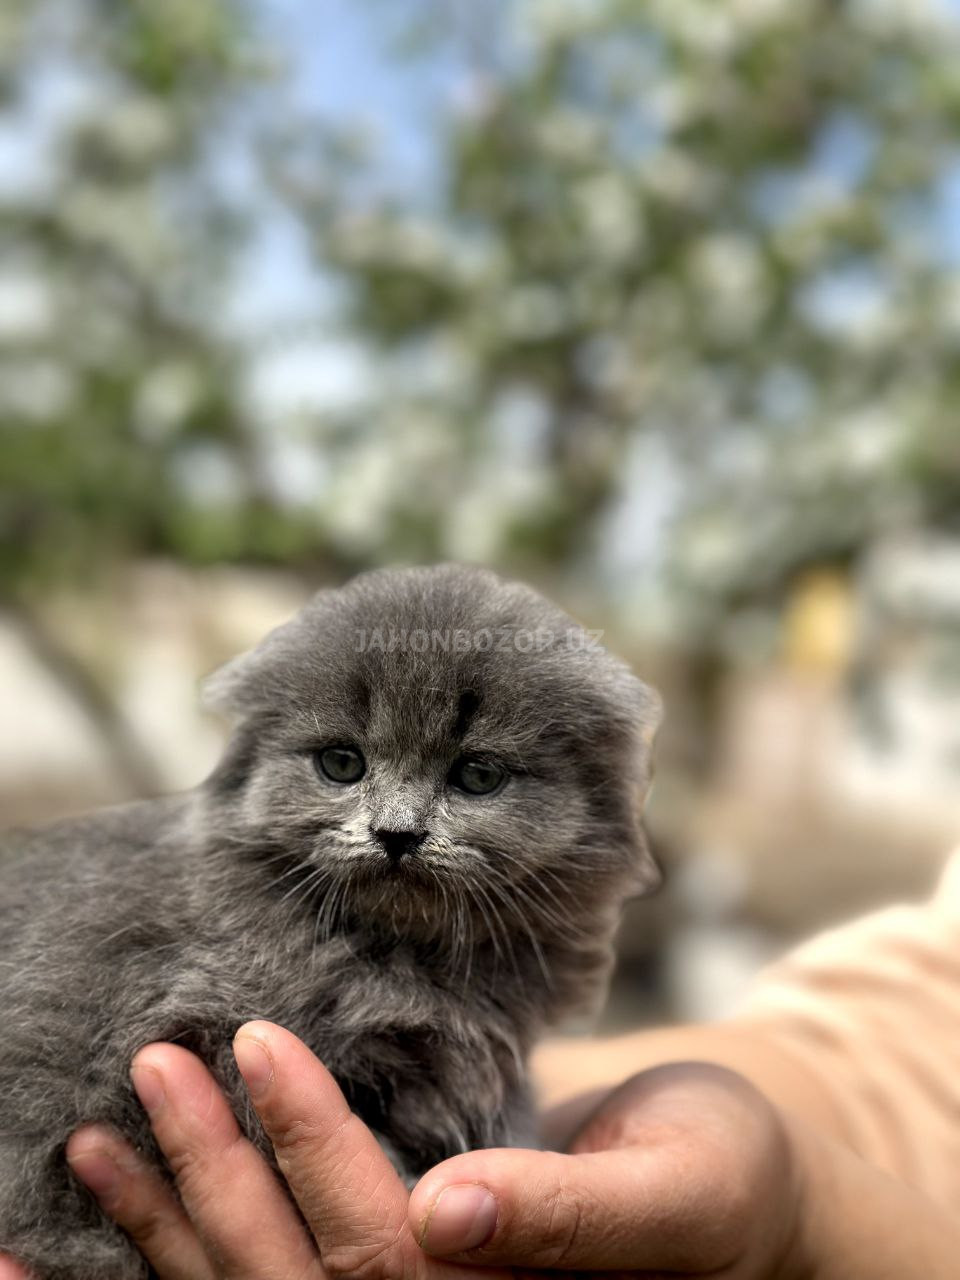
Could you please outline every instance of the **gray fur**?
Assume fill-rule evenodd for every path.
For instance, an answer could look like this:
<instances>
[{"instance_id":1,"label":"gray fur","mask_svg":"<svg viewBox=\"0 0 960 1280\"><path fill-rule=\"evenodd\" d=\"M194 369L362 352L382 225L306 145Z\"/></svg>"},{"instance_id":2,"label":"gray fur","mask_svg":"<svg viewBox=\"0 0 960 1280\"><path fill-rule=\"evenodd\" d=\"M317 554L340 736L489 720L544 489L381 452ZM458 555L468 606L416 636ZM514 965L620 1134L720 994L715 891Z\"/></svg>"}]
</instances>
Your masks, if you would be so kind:
<instances>
[{"instance_id":1,"label":"gray fur","mask_svg":"<svg viewBox=\"0 0 960 1280\"><path fill-rule=\"evenodd\" d=\"M265 1147L232 1061L231 1036L247 1018L270 1018L300 1035L327 1064L409 1179L462 1148L533 1141L524 1065L532 1043L546 1026L602 997L621 901L657 879L639 824L658 706L655 694L534 591L479 569L443 567L363 574L340 590L321 592L291 621L210 681L209 698L238 719L223 761L203 786L180 796L112 809L8 840L0 866L0 1247L30 1263L41 1280L132 1280L147 1274L144 1263L68 1171L62 1152L69 1133L86 1122L110 1122L157 1155L127 1078L131 1055L149 1040L174 1040L201 1054L225 1089L247 1133ZM511 771L505 788L491 796L467 796L446 783L451 763L466 748L488 752ZM348 788L320 779L309 751L329 742L357 744L368 759L368 774ZM428 832L421 849L392 866L369 832L372 827L414 823Z\"/></svg>"}]
</instances>

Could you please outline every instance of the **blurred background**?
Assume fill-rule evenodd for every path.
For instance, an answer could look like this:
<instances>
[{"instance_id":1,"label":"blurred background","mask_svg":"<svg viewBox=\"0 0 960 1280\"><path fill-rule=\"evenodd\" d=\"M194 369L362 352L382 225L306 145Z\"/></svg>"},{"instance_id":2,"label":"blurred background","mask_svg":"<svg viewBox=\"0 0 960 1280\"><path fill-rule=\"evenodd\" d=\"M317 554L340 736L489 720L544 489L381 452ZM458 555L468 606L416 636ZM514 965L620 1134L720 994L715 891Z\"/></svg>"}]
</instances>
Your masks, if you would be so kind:
<instances>
[{"instance_id":1,"label":"blurred background","mask_svg":"<svg viewBox=\"0 0 960 1280\"><path fill-rule=\"evenodd\" d=\"M42 820L114 800L194 784L215 760L223 728L196 711L197 679L291 613L311 590L371 566L457 558L529 579L564 604L662 690L668 708L648 822L670 883L658 899L629 909L609 1022L722 1014L756 968L792 940L876 903L927 892L960 828L960 2L917 0L3 0L0 20L0 825Z\"/></svg>"}]
</instances>

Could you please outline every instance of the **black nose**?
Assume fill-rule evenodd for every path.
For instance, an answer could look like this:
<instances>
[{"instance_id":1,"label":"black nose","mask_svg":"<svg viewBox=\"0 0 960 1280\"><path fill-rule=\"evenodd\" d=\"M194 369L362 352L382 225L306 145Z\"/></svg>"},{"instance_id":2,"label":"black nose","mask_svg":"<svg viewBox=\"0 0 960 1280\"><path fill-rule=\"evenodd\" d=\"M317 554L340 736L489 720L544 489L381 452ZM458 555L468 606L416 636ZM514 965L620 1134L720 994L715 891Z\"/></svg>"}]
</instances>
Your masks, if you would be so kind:
<instances>
[{"instance_id":1,"label":"black nose","mask_svg":"<svg viewBox=\"0 0 960 1280\"><path fill-rule=\"evenodd\" d=\"M379 828L374 830L374 835L386 853L393 860L398 861L403 857L413 853L422 845L426 832Z\"/></svg>"}]
</instances>

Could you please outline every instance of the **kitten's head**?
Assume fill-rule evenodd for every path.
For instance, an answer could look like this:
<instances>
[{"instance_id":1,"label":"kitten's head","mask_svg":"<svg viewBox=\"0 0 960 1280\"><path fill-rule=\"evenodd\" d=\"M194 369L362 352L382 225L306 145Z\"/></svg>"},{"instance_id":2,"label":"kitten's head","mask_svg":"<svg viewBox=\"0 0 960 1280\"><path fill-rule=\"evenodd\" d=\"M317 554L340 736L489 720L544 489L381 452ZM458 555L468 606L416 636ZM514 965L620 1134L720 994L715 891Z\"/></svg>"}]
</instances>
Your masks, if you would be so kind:
<instances>
[{"instance_id":1,"label":"kitten's head","mask_svg":"<svg viewBox=\"0 0 960 1280\"><path fill-rule=\"evenodd\" d=\"M659 718L659 698L566 615L526 586L503 581L484 569L443 566L362 574L341 589L319 592L294 619L210 678L208 702L240 719L225 759L208 784L222 819L250 850L282 851L276 892L302 893L304 907L323 902L392 928L483 937L502 929L521 937L526 929L543 945L564 926L575 928L658 880L641 828L641 811L650 776L651 743Z\"/></svg>"}]
</instances>

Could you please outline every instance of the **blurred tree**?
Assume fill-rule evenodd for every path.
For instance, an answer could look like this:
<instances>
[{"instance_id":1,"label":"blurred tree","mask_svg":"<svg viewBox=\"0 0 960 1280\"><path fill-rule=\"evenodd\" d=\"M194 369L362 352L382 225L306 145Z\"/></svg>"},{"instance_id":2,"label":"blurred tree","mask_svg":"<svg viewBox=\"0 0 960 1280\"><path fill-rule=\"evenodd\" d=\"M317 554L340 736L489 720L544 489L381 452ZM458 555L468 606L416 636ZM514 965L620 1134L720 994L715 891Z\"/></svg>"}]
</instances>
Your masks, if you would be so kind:
<instances>
[{"instance_id":1,"label":"blurred tree","mask_svg":"<svg viewBox=\"0 0 960 1280\"><path fill-rule=\"evenodd\" d=\"M299 424L298 448L322 455L331 484L293 501L276 486L276 425L255 421L240 386L249 353L238 351L221 319L244 233L262 213L243 174L253 166L250 103L282 102L256 51L258 0L7 0L0 11L0 129L26 141L22 180L0 194L0 600L35 637L35 647L88 708L138 790L149 770L108 694L109 672L92 670L44 620L38 604L51 584L79 583L144 553L345 569L396 558L475 557L534 571L593 572L608 556L617 513L634 501L651 440L675 518L670 536L672 581L687 588L702 635L731 606L777 591L785 576L811 560L846 557L890 523L959 523L960 443L953 408L960 385L960 268L942 214L960 190L960 24L947 0L487 0L390 1L388 25L408 31L403 56L434 56L436 40L457 41L464 75L449 115L438 123L440 183L411 195L392 193L348 127L286 117L262 155L273 195L311 236L320 266L343 282L344 328L373 354L363 404Z\"/></svg>"},{"instance_id":2,"label":"blurred tree","mask_svg":"<svg viewBox=\"0 0 960 1280\"><path fill-rule=\"evenodd\" d=\"M678 507L671 558L674 580L716 607L766 591L807 560L845 556L891 522L960 522L960 435L954 422L960 381L960 274L943 213L960 173L960 26L956 7L927 0L534 0L509 6L510 39L490 42L445 126L446 182L435 199L377 198L362 166L352 175L331 148L313 186L295 185L321 260L338 268L347 284L352 323L374 343L383 380L376 419L402 433L415 415L464 445L412 492L391 491L392 513L414 552L452 545L465 518L482 526L484 554L570 567L596 564L611 509L624 499L638 438L654 435L665 441ZM436 31L455 38L462 7L438 2ZM477 521L475 495L487 474L484 519Z\"/></svg>"},{"instance_id":3,"label":"blurred tree","mask_svg":"<svg viewBox=\"0 0 960 1280\"><path fill-rule=\"evenodd\" d=\"M0 124L8 138L23 133L19 180L0 199L0 604L28 635L33 649L85 709L112 752L118 772L139 792L156 782L149 755L126 724L111 693L112 673L78 654L70 638L46 625L41 601L52 586L87 586L133 556L160 553L191 561L241 559L292 560L316 550L316 529L285 509L264 481L257 436L242 410L238 389L240 358L219 323L228 281L248 218L230 180L231 118L260 81L260 69L252 55L252 17L243 0L8 0L0 15Z\"/></svg>"}]
</instances>

